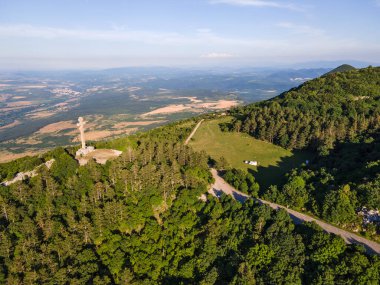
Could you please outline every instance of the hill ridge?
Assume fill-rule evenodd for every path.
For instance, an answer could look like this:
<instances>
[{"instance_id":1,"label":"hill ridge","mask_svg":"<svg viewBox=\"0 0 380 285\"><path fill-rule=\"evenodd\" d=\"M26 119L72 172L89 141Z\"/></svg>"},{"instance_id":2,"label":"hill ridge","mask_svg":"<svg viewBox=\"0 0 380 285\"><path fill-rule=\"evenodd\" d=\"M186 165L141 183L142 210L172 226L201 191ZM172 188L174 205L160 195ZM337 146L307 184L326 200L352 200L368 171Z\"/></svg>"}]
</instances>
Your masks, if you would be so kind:
<instances>
[{"instance_id":1,"label":"hill ridge","mask_svg":"<svg viewBox=\"0 0 380 285\"><path fill-rule=\"evenodd\" d=\"M325 75L333 74L339 72L345 72L353 70L356 70L356 68L348 64L343 64L326 73Z\"/></svg>"}]
</instances>

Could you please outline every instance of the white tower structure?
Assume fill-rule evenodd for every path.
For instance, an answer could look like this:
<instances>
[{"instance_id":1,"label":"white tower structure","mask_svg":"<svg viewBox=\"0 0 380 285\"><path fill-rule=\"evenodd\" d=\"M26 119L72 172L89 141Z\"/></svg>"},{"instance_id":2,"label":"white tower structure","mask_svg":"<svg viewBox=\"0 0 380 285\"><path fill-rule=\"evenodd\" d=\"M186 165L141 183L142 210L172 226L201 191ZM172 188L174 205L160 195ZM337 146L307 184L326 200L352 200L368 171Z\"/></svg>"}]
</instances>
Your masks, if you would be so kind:
<instances>
[{"instance_id":1,"label":"white tower structure","mask_svg":"<svg viewBox=\"0 0 380 285\"><path fill-rule=\"evenodd\" d=\"M81 146L81 147L76 153L77 156L82 156L94 151L94 147L90 146L86 146L85 142L84 127L86 123L86 121L84 121L83 117L80 117L79 116L77 125L80 132Z\"/></svg>"},{"instance_id":2,"label":"white tower structure","mask_svg":"<svg viewBox=\"0 0 380 285\"><path fill-rule=\"evenodd\" d=\"M81 142L82 146L82 149L85 149L86 148L85 141L84 130L84 126L86 123L83 118L84 117L79 117L78 120L77 126L78 126L80 133Z\"/></svg>"}]
</instances>

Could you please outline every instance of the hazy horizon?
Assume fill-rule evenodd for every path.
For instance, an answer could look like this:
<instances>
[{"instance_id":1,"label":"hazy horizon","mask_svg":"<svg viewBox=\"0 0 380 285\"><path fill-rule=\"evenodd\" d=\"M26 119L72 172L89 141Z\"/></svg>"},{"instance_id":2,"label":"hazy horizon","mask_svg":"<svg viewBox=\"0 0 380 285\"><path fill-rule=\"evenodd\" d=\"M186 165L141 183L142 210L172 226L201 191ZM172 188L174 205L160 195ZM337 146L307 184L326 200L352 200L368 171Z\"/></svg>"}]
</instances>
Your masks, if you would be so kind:
<instances>
[{"instance_id":1,"label":"hazy horizon","mask_svg":"<svg viewBox=\"0 0 380 285\"><path fill-rule=\"evenodd\" d=\"M256 65L252 64L240 65L147 65L121 65L98 67L72 67L64 68L59 66L55 67L39 67L30 68L20 67L6 68L0 67L0 72L7 72L11 73L18 72L98 72L116 69L168 69L190 71L210 72L223 70L224 73L228 73L247 70L273 70L271 71L280 70L290 70L313 69L332 69L344 64L348 64L356 68L364 68L370 66L380 66L380 63L376 62L370 62L350 60L337 60L333 61L318 61L308 62L286 63L272 63L265 65Z\"/></svg>"}]
</instances>

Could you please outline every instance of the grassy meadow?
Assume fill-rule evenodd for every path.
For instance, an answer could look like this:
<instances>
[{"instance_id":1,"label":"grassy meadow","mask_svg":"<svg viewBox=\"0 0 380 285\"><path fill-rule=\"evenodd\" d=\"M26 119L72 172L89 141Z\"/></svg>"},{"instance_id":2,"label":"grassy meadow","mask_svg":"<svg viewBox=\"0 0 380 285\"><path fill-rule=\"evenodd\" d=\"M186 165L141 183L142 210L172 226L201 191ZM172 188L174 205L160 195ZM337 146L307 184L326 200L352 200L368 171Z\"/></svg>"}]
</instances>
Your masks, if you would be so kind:
<instances>
[{"instance_id":1,"label":"grassy meadow","mask_svg":"<svg viewBox=\"0 0 380 285\"><path fill-rule=\"evenodd\" d=\"M219 124L232 119L227 117L217 119L204 121L188 144L198 151L204 150L212 159L219 159L222 155L226 159L230 166L236 168L252 172L262 188L274 184L278 184L282 182L285 174L293 168L299 166L307 160L311 160L312 156L309 152L294 152L264 141L258 140L244 133L230 132L222 132L219 127ZM254 160L258 161L258 166L252 166L244 163L244 160Z\"/></svg>"}]
</instances>

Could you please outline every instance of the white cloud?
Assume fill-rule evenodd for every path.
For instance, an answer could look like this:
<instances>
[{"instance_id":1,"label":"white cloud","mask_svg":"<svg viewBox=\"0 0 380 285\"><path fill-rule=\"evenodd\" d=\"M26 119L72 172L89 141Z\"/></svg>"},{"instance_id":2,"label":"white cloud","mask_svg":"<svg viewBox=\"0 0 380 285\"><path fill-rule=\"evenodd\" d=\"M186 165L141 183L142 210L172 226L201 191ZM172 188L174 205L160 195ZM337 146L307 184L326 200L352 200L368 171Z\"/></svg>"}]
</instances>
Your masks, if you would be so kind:
<instances>
[{"instance_id":1,"label":"white cloud","mask_svg":"<svg viewBox=\"0 0 380 285\"><path fill-rule=\"evenodd\" d=\"M290 3L282 3L278 1L258 0L210 0L210 3L215 4L226 4L238 6L246 6L261 7L265 7L280 8L292 10L303 10L302 8Z\"/></svg>"},{"instance_id":2,"label":"white cloud","mask_svg":"<svg viewBox=\"0 0 380 285\"><path fill-rule=\"evenodd\" d=\"M35 38L48 39L58 39L60 38L65 39L88 40L115 41L136 41L156 44L162 42L175 42L180 40L183 38L180 34L174 33L158 33L147 31L128 31L121 28L109 30L99 30L77 29L69 29L38 26L18 24L14 25L0 25L0 36L5 37Z\"/></svg>"},{"instance_id":3,"label":"white cloud","mask_svg":"<svg viewBox=\"0 0 380 285\"><path fill-rule=\"evenodd\" d=\"M236 57L234 55L229 53L224 53L212 52L210 53L209 53L201 55L201 58L218 59L223 59Z\"/></svg>"},{"instance_id":4,"label":"white cloud","mask_svg":"<svg viewBox=\"0 0 380 285\"><path fill-rule=\"evenodd\" d=\"M196 30L199 34L207 34L212 32L211 29L205 28L200 28Z\"/></svg>"},{"instance_id":5,"label":"white cloud","mask_svg":"<svg viewBox=\"0 0 380 285\"><path fill-rule=\"evenodd\" d=\"M185 35L173 32L161 32L137 30L114 29L106 30L80 29L68 29L18 24L14 25L0 25L0 37L18 38L22 39L33 38L44 40L52 40L57 39L87 41L118 42L127 43L136 42L150 45L191 46L197 45L207 47L211 45L243 46L260 45L268 43L267 41L255 40L240 38L223 37L215 34L209 29L198 29L193 34Z\"/></svg>"},{"instance_id":6,"label":"white cloud","mask_svg":"<svg viewBox=\"0 0 380 285\"><path fill-rule=\"evenodd\" d=\"M56 39L61 39L63 44L71 41L81 43L88 40L92 46L91 41L97 41L103 43L109 43L136 44L142 47L147 46L150 51L152 47L167 46L175 48L171 51L180 50L185 50L193 54L202 54L209 57L230 57L234 54L239 54L239 57L243 55L242 51L251 51L253 49L262 54L269 54L286 49L291 49L286 52L294 51L295 47L303 47L306 51L313 47L323 47L324 50L334 47L346 47L347 42L362 45L361 43L354 40L347 40L329 37L323 30L318 29L305 25L299 25L289 22L280 22L277 26L290 31L295 34L300 34L300 36L284 38L262 39L253 36L247 37L231 37L216 34L209 29L200 29L195 31L191 34L181 34L174 32L139 31L120 29L99 30L87 29L68 29L27 25L0 25L0 38L14 38L18 40L24 41L29 38L34 38L45 42L49 41L54 43ZM205 51L218 49L220 48L233 52L233 54L222 52L211 52L207 54ZM8 41L2 41L5 43L0 47L4 51ZM305 41L305 35L312 36ZM88 44L83 44L87 48Z\"/></svg>"},{"instance_id":7,"label":"white cloud","mask_svg":"<svg viewBox=\"0 0 380 285\"><path fill-rule=\"evenodd\" d=\"M120 27L114 27L108 30L80 29L68 29L18 24L14 25L8 25L0 24L0 38L3 42L0 46L0 64L11 65L11 61L19 61L21 65L29 58L46 58L47 61L52 62L49 58L62 58L56 65L64 66L64 58L73 58L72 62L80 64L78 59L84 61L83 66L95 58L98 65L102 58L111 65L119 59L124 57L127 64L146 62L166 65L170 62L184 63L186 60L191 63L198 62L202 64L214 59L222 61L237 62L244 64L267 60L294 60L298 61L306 59L334 57L344 57L348 58L368 55L368 58L380 56L380 45L376 43L363 45L361 41L330 36L322 30L305 25L300 25L289 22L282 22L274 25L286 31L283 36L261 38L253 34L239 37L219 34L207 28L195 30L191 33L183 34L172 32L159 32L148 30L133 31Z\"/></svg>"},{"instance_id":8,"label":"white cloud","mask_svg":"<svg viewBox=\"0 0 380 285\"><path fill-rule=\"evenodd\" d=\"M316 37L321 37L325 36L325 31L324 31L321 29L316 28L306 25L302 25L296 24L289 22L281 22L276 25L277 26L286 29L296 34L301 34Z\"/></svg>"}]
</instances>

